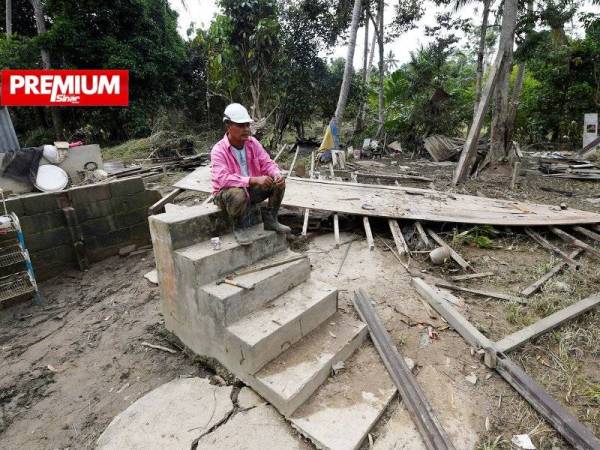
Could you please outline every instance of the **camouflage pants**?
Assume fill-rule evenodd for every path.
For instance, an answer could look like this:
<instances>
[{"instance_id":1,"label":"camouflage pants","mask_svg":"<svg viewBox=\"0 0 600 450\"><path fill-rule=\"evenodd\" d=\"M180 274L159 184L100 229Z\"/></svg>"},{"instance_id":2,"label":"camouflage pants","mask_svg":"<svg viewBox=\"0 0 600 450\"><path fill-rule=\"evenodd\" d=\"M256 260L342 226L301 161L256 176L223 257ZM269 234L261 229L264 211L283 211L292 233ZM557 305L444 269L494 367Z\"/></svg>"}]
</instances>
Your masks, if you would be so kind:
<instances>
[{"instance_id":1,"label":"camouflage pants","mask_svg":"<svg viewBox=\"0 0 600 450\"><path fill-rule=\"evenodd\" d=\"M230 188L222 189L215 197L214 201L227 215L234 224L242 223L246 217L251 207L262 202L268 198L268 207L278 209L281 204L285 191L285 186L281 187L274 184L267 190L255 187L248 188L248 196L244 188Z\"/></svg>"}]
</instances>

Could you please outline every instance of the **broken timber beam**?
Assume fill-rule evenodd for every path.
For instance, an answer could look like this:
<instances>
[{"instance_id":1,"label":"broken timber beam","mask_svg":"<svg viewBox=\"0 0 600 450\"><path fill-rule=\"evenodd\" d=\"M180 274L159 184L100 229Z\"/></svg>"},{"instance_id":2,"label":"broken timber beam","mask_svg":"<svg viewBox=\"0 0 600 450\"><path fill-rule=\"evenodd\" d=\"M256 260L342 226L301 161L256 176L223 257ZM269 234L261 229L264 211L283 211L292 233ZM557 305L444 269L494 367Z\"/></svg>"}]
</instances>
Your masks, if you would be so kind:
<instances>
[{"instance_id":1,"label":"broken timber beam","mask_svg":"<svg viewBox=\"0 0 600 450\"><path fill-rule=\"evenodd\" d=\"M432 238L434 240L441 246L445 248L449 251L451 258L465 270L474 270L470 264L465 260L454 250L439 236L431 229L427 229L428 233Z\"/></svg>"},{"instance_id":2,"label":"broken timber beam","mask_svg":"<svg viewBox=\"0 0 600 450\"><path fill-rule=\"evenodd\" d=\"M579 450L600 450L600 442L589 429L579 422L575 416L553 398L524 371L504 354L500 353L497 357L496 369L499 374L543 417L575 448Z\"/></svg>"},{"instance_id":3,"label":"broken timber beam","mask_svg":"<svg viewBox=\"0 0 600 450\"><path fill-rule=\"evenodd\" d=\"M396 174L372 173L364 172L355 172L358 179L362 178L363 179L368 178L366 179L377 178L387 180L407 180L427 182L433 182L434 180L430 178L416 175Z\"/></svg>"},{"instance_id":4,"label":"broken timber beam","mask_svg":"<svg viewBox=\"0 0 600 450\"><path fill-rule=\"evenodd\" d=\"M153 215L157 211L163 208L165 204L170 202L184 190L180 188L176 188L165 196L149 207L148 215Z\"/></svg>"},{"instance_id":5,"label":"broken timber beam","mask_svg":"<svg viewBox=\"0 0 600 450\"><path fill-rule=\"evenodd\" d=\"M577 449L584 450L600 450L600 441L565 408L548 395L546 391L503 353L495 351L495 344L480 332L463 316L422 280L413 278L413 285L417 290L432 306L439 305L438 313L471 345L480 348L486 349L486 364L493 362L492 367L539 413L570 443ZM429 298L433 299L430 303Z\"/></svg>"},{"instance_id":6,"label":"broken timber beam","mask_svg":"<svg viewBox=\"0 0 600 450\"><path fill-rule=\"evenodd\" d=\"M591 246L586 243L563 231L555 227L550 227L550 229L554 234L558 236L565 241L573 245L586 251L600 260L600 251Z\"/></svg>"},{"instance_id":7,"label":"broken timber beam","mask_svg":"<svg viewBox=\"0 0 600 450\"><path fill-rule=\"evenodd\" d=\"M563 251L549 242L538 233L529 228L525 228L525 232L541 246L555 253L564 259L569 265L575 269L579 268L580 264Z\"/></svg>"},{"instance_id":8,"label":"broken timber beam","mask_svg":"<svg viewBox=\"0 0 600 450\"><path fill-rule=\"evenodd\" d=\"M600 242L600 234L599 234L587 229L580 226L576 226L572 228L581 234L585 235L585 236L598 242Z\"/></svg>"},{"instance_id":9,"label":"broken timber beam","mask_svg":"<svg viewBox=\"0 0 600 450\"><path fill-rule=\"evenodd\" d=\"M462 281L493 276L496 274L493 272L484 272L482 273L477 273L461 275L450 276L449 278L453 281Z\"/></svg>"},{"instance_id":10,"label":"broken timber beam","mask_svg":"<svg viewBox=\"0 0 600 450\"><path fill-rule=\"evenodd\" d=\"M381 322L367 295L363 290L355 290L354 304L363 321L367 323L371 337L391 377L399 392L408 412L420 433L426 448L432 450L454 449L453 445L434 412L418 382L399 353L390 336Z\"/></svg>"},{"instance_id":11,"label":"broken timber beam","mask_svg":"<svg viewBox=\"0 0 600 450\"><path fill-rule=\"evenodd\" d=\"M397 248L398 254L401 256L405 254L410 256L410 251L406 242L402 234L400 227L398 223L395 219L389 219L388 222L391 232Z\"/></svg>"},{"instance_id":12,"label":"broken timber beam","mask_svg":"<svg viewBox=\"0 0 600 450\"><path fill-rule=\"evenodd\" d=\"M453 178L453 185L464 182L468 176L477 152L479 137L483 123L502 64L504 53L503 49L499 49L498 53L488 76L478 108L475 114L457 166Z\"/></svg>"},{"instance_id":13,"label":"broken timber beam","mask_svg":"<svg viewBox=\"0 0 600 450\"><path fill-rule=\"evenodd\" d=\"M422 225L418 220L414 224L415 228L417 231L420 238L423 243L427 248L431 245L426 233Z\"/></svg>"},{"instance_id":14,"label":"broken timber beam","mask_svg":"<svg viewBox=\"0 0 600 450\"><path fill-rule=\"evenodd\" d=\"M363 219L363 223L365 231L368 246L371 251L374 249L374 241L368 217L364 216Z\"/></svg>"},{"instance_id":15,"label":"broken timber beam","mask_svg":"<svg viewBox=\"0 0 600 450\"><path fill-rule=\"evenodd\" d=\"M334 230L335 248L339 248L340 244L339 222L339 219L338 214L334 214L333 221Z\"/></svg>"},{"instance_id":16,"label":"broken timber beam","mask_svg":"<svg viewBox=\"0 0 600 450\"><path fill-rule=\"evenodd\" d=\"M566 266L568 265L567 261L562 261L533 283L525 288L521 291L521 295L528 297L530 296L538 290L551 278L555 275ZM581 249L575 249L569 256L572 260L584 251Z\"/></svg>"},{"instance_id":17,"label":"broken timber beam","mask_svg":"<svg viewBox=\"0 0 600 450\"><path fill-rule=\"evenodd\" d=\"M597 293L550 315L542 319L535 323L507 336L496 343L497 350L501 352L508 352L528 341L550 330L559 326L565 322L570 320L596 307L600 302L600 294Z\"/></svg>"},{"instance_id":18,"label":"broken timber beam","mask_svg":"<svg viewBox=\"0 0 600 450\"><path fill-rule=\"evenodd\" d=\"M448 323L455 330L472 346L478 348L493 348L494 343L486 337L478 330L445 300L441 297L436 289L428 284L420 278L413 277L411 283L416 290Z\"/></svg>"},{"instance_id":19,"label":"broken timber beam","mask_svg":"<svg viewBox=\"0 0 600 450\"><path fill-rule=\"evenodd\" d=\"M442 287L448 289L471 293L485 297L487 297L510 301L522 304L528 304L527 300L507 294L492 291L475 289L470 288L457 285L443 279L427 274L422 273L414 269L407 269L413 277L421 278L436 286Z\"/></svg>"}]
</instances>

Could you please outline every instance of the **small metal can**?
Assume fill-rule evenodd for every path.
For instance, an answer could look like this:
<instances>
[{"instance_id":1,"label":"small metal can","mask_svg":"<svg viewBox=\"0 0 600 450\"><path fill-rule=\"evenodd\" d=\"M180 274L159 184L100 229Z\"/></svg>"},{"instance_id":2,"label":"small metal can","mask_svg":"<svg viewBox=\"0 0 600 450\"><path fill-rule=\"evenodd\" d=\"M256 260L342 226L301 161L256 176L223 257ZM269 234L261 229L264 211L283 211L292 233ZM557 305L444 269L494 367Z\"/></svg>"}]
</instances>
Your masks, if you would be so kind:
<instances>
[{"instance_id":1,"label":"small metal can","mask_svg":"<svg viewBox=\"0 0 600 450\"><path fill-rule=\"evenodd\" d=\"M212 239L211 237L211 242L213 249L214 250L218 250L221 248L221 244L220 237L213 237Z\"/></svg>"}]
</instances>

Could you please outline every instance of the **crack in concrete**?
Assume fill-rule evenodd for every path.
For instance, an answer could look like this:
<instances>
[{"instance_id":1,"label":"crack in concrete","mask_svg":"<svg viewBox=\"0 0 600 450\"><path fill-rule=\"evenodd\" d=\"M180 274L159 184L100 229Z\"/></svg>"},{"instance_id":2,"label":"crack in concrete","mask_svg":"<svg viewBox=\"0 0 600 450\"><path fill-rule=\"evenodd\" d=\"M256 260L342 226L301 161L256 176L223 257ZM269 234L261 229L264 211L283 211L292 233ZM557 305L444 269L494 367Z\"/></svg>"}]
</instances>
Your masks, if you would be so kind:
<instances>
[{"instance_id":1,"label":"crack in concrete","mask_svg":"<svg viewBox=\"0 0 600 450\"><path fill-rule=\"evenodd\" d=\"M232 418L238 413L248 411L256 407L255 406L248 408L239 408L238 397L241 387L233 387L230 397L233 404L232 410L222 419L216 423L211 428L204 432L198 437L192 441L190 450L197 450L198 443L203 437L209 435L220 427L224 425Z\"/></svg>"}]
</instances>

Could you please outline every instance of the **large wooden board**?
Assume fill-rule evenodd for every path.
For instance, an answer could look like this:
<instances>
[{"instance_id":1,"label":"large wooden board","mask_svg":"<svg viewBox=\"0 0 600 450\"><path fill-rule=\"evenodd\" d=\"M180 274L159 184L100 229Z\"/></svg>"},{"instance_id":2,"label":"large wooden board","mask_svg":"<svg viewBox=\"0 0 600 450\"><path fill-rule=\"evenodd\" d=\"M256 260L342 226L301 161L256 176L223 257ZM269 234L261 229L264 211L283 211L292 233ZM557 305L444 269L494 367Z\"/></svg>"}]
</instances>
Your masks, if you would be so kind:
<instances>
[{"instance_id":1,"label":"large wooden board","mask_svg":"<svg viewBox=\"0 0 600 450\"><path fill-rule=\"evenodd\" d=\"M431 190L396 186L386 186L307 179L289 177L286 181L286 190L283 205L293 207L315 209L357 215L426 221L517 226L565 225L593 223L600 223L600 214L573 209L561 210L559 206L554 206L449 193ZM179 188L204 192L211 192L210 172L208 167L200 167L174 185Z\"/></svg>"}]
</instances>

